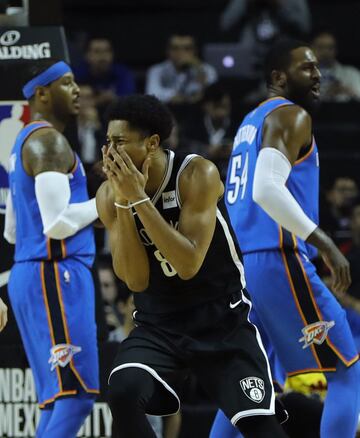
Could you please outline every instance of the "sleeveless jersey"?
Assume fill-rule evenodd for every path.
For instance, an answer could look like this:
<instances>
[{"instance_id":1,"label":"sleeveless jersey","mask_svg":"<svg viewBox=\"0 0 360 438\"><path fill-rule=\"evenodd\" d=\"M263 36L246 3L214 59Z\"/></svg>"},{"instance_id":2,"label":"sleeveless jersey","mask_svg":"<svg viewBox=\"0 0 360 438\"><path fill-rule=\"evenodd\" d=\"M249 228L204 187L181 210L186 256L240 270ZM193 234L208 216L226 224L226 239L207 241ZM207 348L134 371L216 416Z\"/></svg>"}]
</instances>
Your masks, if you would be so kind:
<instances>
[{"instance_id":1,"label":"sleeveless jersey","mask_svg":"<svg viewBox=\"0 0 360 438\"><path fill-rule=\"evenodd\" d=\"M135 308L141 313L162 314L183 310L243 289L245 284L241 254L226 218L226 213L220 211L223 201L219 201L216 224L214 235L202 266L197 274L189 280L181 280L175 269L165 258L150 239L140 221L135 214L135 218L140 237L148 255L150 267L150 277L148 289L141 293L134 293ZM153 203L165 220L177 230L181 209L181 202L178 185L180 175L188 164L196 155L175 155L173 151L164 150L167 155L167 169L162 183L152 199Z\"/></svg>"},{"instance_id":2,"label":"sleeveless jersey","mask_svg":"<svg viewBox=\"0 0 360 438\"><path fill-rule=\"evenodd\" d=\"M316 249L280 226L257 204L253 201L252 194L254 174L257 157L261 148L263 125L266 117L277 108L294 103L279 96L265 101L245 117L236 134L228 169L225 198L227 208L233 228L244 253L268 250L275 250L281 248L297 248L310 258L316 257ZM287 187L308 217L318 225L319 170L318 153L314 138L312 144L307 152L295 162L287 181Z\"/></svg>"},{"instance_id":3,"label":"sleeveless jersey","mask_svg":"<svg viewBox=\"0 0 360 438\"><path fill-rule=\"evenodd\" d=\"M29 124L22 129L18 135L11 153L10 164L9 181L16 221L16 231L15 262L42 260L57 260L69 257L75 258L90 267L93 263L95 248L93 229L91 225L84 228L72 236L63 240L48 239L43 233L43 227L35 192L35 179L27 174L22 164L22 148L25 141L34 131L52 126L46 122L40 120ZM73 169L69 175L71 194L70 203L79 203L89 200L87 189L86 178L83 166L78 156L76 156L76 162Z\"/></svg>"}]
</instances>

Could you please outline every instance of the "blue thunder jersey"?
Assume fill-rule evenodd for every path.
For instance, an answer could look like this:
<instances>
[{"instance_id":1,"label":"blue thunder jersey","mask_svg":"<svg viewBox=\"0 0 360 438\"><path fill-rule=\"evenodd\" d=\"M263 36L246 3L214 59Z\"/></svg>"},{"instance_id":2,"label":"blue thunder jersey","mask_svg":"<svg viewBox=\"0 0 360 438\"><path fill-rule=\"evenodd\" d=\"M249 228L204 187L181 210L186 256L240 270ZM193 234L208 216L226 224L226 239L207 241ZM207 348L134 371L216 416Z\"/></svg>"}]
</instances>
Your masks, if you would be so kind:
<instances>
[{"instance_id":1,"label":"blue thunder jersey","mask_svg":"<svg viewBox=\"0 0 360 438\"><path fill-rule=\"evenodd\" d=\"M10 166L9 181L16 220L16 235L15 258L16 262L43 260L58 260L68 258L75 258L90 267L93 263L95 248L93 229L91 225L84 228L71 237L61 240L47 238L43 233L43 226L35 193L35 179L27 174L22 164L22 147L28 137L35 131L39 129L51 127L47 122L37 121L29 124L20 131L15 142L10 159ZM77 155L73 170L69 174L69 179L71 192L70 203L80 203L88 200L87 181L83 166Z\"/></svg>"},{"instance_id":2,"label":"blue thunder jersey","mask_svg":"<svg viewBox=\"0 0 360 438\"><path fill-rule=\"evenodd\" d=\"M262 145L262 137L263 125L266 117L277 108L288 105L293 105L293 102L281 97L274 97L262 103L245 117L236 134L228 169L225 200L230 219L244 254L258 251L275 250L281 248L297 248L311 259L315 257L317 252L315 248L281 227L257 204L253 200L252 195L254 174L257 158ZM314 223L318 224L319 167L317 146L314 139L309 149L298 158L293 167L287 181L287 187L305 213Z\"/></svg>"}]
</instances>

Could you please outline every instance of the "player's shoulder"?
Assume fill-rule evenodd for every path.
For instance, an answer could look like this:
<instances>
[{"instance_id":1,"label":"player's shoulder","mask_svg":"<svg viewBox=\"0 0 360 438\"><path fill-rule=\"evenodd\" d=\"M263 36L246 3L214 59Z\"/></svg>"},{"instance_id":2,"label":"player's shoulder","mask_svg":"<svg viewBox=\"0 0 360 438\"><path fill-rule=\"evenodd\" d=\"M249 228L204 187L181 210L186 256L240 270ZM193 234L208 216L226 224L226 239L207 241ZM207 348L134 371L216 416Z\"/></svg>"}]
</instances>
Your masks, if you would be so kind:
<instances>
[{"instance_id":1,"label":"player's shoulder","mask_svg":"<svg viewBox=\"0 0 360 438\"><path fill-rule=\"evenodd\" d=\"M54 149L68 148L69 144L65 136L53 127L51 126L47 126L36 130L31 133L27 138L24 144L24 148L29 148L27 149L43 147Z\"/></svg>"},{"instance_id":2,"label":"player's shoulder","mask_svg":"<svg viewBox=\"0 0 360 438\"><path fill-rule=\"evenodd\" d=\"M107 179L106 181L105 181L101 184L96 193L96 198L108 200L109 199L115 200L112 198L114 198L110 183Z\"/></svg>"},{"instance_id":3,"label":"player's shoulder","mask_svg":"<svg viewBox=\"0 0 360 438\"><path fill-rule=\"evenodd\" d=\"M223 186L217 166L211 161L201 156L197 156L192 159L181 174L179 182L183 199L189 195L193 195L195 196L203 194L207 194L214 192L216 196L221 196L223 192Z\"/></svg>"},{"instance_id":4,"label":"player's shoulder","mask_svg":"<svg viewBox=\"0 0 360 438\"><path fill-rule=\"evenodd\" d=\"M205 183L210 180L220 178L218 170L215 164L211 161L201 156L195 156L189 163L185 168L181 175L182 179L185 179L191 181L195 181L195 180L199 182L203 181Z\"/></svg>"},{"instance_id":5,"label":"player's shoulder","mask_svg":"<svg viewBox=\"0 0 360 438\"><path fill-rule=\"evenodd\" d=\"M74 164L74 154L65 136L54 128L49 126L37 130L31 133L24 143L22 151L22 157L25 168L29 174L34 176L45 171L58 171L66 173L71 169Z\"/></svg>"},{"instance_id":6,"label":"player's shoulder","mask_svg":"<svg viewBox=\"0 0 360 438\"><path fill-rule=\"evenodd\" d=\"M63 159L64 154L72 156L72 150L65 136L54 128L50 126L49 127L45 127L36 130L29 135L23 145L23 154L26 159L28 157L33 159L45 155L50 156L54 159L52 160Z\"/></svg>"},{"instance_id":7,"label":"player's shoulder","mask_svg":"<svg viewBox=\"0 0 360 438\"><path fill-rule=\"evenodd\" d=\"M265 123L269 123L277 125L282 128L287 127L296 127L300 125L303 127L311 127L311 117L305 109L300 106L295 104L287 105L280 106L272 111L266 118Z\"/></svg>"}]
</instances>

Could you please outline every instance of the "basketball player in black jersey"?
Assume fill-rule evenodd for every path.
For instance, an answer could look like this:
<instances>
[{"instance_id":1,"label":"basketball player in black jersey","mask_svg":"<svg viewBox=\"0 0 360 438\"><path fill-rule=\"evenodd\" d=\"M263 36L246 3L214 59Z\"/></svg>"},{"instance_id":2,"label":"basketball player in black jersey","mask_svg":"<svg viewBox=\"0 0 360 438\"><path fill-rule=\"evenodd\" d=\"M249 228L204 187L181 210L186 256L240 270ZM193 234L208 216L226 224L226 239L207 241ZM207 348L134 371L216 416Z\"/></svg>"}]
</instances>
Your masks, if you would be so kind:
<instances>
[{"instance_id":1,"label":"basketball player in black jersey","mask_svg":"<svg viewBox=\"0 0 360 438\"><path fill-rule=\"evenodd\" d=\"M275 415L275 397L268 363L256 328L247 320L251 304L245 288L244 273L239 249L221 209L223 190L218 171L213 163L197 155L181 156L162 148L162 142L169 136L172 126L172 118L165 106L153 96L134 95L121 99L110 115L108 129L108 145L103 148L106 181L97 192L97 207L101 221L109 231L114 270L134 293L135 308L134 317L136 327L122 344L109 379L109 402L120 438L149 438L155 436L144 414L170 415L178 411L180 405L179 390L188 373L192 372L212 400L219 406L246 437L286 437Z\"/></svg>"}]
</instances>

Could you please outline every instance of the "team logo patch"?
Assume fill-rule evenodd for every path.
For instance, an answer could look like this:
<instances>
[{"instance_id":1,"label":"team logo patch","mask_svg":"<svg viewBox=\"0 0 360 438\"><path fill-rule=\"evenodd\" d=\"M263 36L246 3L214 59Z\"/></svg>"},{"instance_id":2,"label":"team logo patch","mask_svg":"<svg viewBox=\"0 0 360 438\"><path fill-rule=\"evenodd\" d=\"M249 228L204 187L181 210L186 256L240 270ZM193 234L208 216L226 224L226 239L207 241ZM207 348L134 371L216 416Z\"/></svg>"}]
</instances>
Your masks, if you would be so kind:
<instances>
[{"instance_id":1,"label":"team logo patch","mask_svg":"<svg viewBox=\"0 0 360 438\"><path fill-rule=\"evenodd\" d=\"M177 205L175 190L171 190L173 191L163 192L162 195L163 209L167 209L176 207Z\"/></svg>"},{"instance_id":2,"label":"team logo patch","mask_svg":"<svg viewBox=\"0 0 360 438\"><path fill-rule=\"evenodd\" d=\"M308 347L313 344L321 345L325 340L327 336L329 330L335 325L334 321L319 321L306 326L301 330L304 336L299 339L299 342L304 342L303 349Z\"/></svg>"},{"instance_id":3,"label":"team logo patch","mask_svg":"<svg viewBox=\"0 0 360 438\"><path fill-rule=\"evenodd\" d=\"M260 403L264 398L265 394L265 387L264 382L262 379L255 377L248 377L243 379L239 382L242 389L245 395L251 400L256 403Z\"/></svg>"},{"instance_id":4,"label":"team logo patch","mask_svg":"<svg viewBox=\"0 0 360 438\"><path fill-rule=\"evenodd\" d=\"M74 355L82 350L81 347L76 346L69 344L57 344L50 349L50 358L48 362L51 364L51 371L53 371L57 366L61 366L63 368L69 363Z\"/></svg>"}]
</instances>

